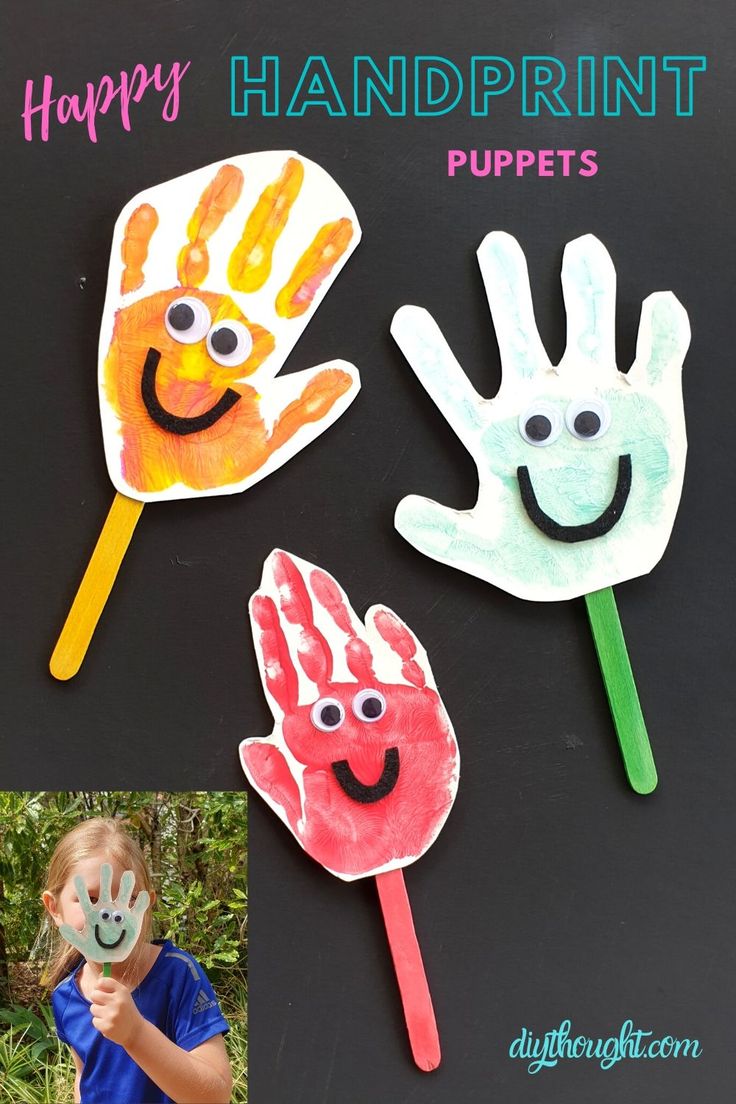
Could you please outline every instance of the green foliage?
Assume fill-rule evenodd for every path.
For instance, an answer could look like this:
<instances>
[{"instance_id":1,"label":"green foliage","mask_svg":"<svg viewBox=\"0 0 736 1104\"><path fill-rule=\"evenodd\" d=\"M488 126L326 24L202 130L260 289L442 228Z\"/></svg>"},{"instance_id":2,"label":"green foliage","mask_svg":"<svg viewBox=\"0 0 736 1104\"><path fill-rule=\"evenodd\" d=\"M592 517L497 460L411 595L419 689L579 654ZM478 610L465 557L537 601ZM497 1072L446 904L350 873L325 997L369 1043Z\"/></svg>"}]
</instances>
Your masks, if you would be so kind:
<instances>
[{"instance_id":1,"label":"green foliage","mask_svg":"<svg viewBox=\"0 0 736 1104\"><path fill-rule=\"evenodd\" d=\"M224 1037L232 1068L233 1082L232 1104L247 1104L248 1098L247 1078L248 1074L248 1028L247 985L244 977L235 977L228 991L226 999L221 1002L223 1013L230 1026L230 1032Z\"/></svg>"},{"instance_id":2,"label":"green foliage","mask_svg":"<svg viewBox=\"0 0 736 1104\"><path fill-rule=\"evenodd\" d=\"M4 1032L0 1032L0 1099L25 1104L72 1104L75 1072L70 1050L51 1033L53 1019L50 1006L44 1006L40 1017L19 1008L0 1011L0 1020L11 1025Z\"/></svg>"},{"instance_id":3,"label":"green foliage","mask_svg":"<svg viewBox=\"0 0 736 1104\"><path fill-rule=\"evenodd\" d=\"M35 993L23 993L24 1007L12 1002L13 963L31 963L38 975L43 964L38 955L44 914L40 899L51 854L59 839L82 819L97 816L120 817L142 848L150 868L158 899L154 911L154 937L168 938L194 955L203 965L215 986L231 1031L225 1038L234 1076L233 1104L247 1103L247 799L245 793L78 791L31 793L0 792L0 1007L0 1050L0 1099L27 1104L66 1104L73 1099L74 1070L69 1050L56 1039L50 1007Z\"/></svg>"},{"instance_id":4,"label":"green foliage","mask_svg":"<svg viewBox=\"0 0 736 1104\"><path fill-rule=\"evenodd\" d=\"M58 840L84 817L109 816L123 819L140 844L151 869L158 899L154 912L155 936L172 939L199 959L217 983L226 980L226 971L236 963L244 969L247 949L247 799L245 793L195 792L177 793L68 791L55 793L0 793L0 927L4 932L7 962L25 962L31 957L44 916L40 898L50 857Z\"/></svg>"},{"instance_id":5,"label":"green foliage","mask_svg":"<svg viewBox=\"0 0 736 1104\"><path fill-rule=\"evenodd\" d=\"M53 1016L49 1005L42 1005L38 1014L15 1005L11 1010L0 1009L0 1024L9 1025L5 1031L0 1029L0 1100L12 1101L16 1104L72 1104L75 1072L69 1048L60 1043L53 1032ZM233 1074L232 1104L247 1104L248 1045L247 988L243 977L236 973L225 999L220 1002L231 1029L225 1039Z\"/></svg>"},{"instance_id":6,"label":"green foliage","mask_svg":"<svg viewBox=\"0 0 736 1104\"><path fill-rule=\"evenodd\" d=\"M8 1024L21 1032L24 1040L30 1048L30 1054L33 1059L37 1059L49 1053L55 1052L57 1048L57 1040L55 1034L53 1016L50 1006L46 1005L42 1006L38 1016L33 1010L14 1005L12 1009L0 1009L0 1023Z\"/></svg>"}]
</instances>

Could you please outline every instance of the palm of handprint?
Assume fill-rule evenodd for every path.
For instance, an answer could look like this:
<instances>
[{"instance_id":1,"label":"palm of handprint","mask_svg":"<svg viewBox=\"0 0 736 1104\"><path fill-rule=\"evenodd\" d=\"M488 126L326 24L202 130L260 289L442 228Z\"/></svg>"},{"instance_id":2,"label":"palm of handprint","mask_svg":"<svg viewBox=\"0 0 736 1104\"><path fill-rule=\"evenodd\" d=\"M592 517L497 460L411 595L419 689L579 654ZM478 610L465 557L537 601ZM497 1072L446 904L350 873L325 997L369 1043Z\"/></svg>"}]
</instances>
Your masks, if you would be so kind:
<instances>
[{"instance_id":1,"label":"palm of handprint","mask_svg":"<svg viewBox=\"0 0 736 1104\"><path fill-rule=\"evenodd\" d=\"M289 153L264 153L234 158L140 193L123 211L117 223L100 347L100 386L106 451L111 477L120 492L142 500L239 491L271 472L326 428L356 396L359 378L352 365L339 361L273 380L319 302L359 240L360 232L354 211L337 185L319 166ZM187 224L187 206L200 194Z\"/></svg>"},{"instance_id":2,"label":"palm of handprint","mask_svg":"<svg viewBox=\"0 0 736 1104\"><path fill-rule=\"evenodd\" d=\"M396 510L396 527L407 540L426 555L466 571L525 599L567 600L649 572L660 559L670 536L682 488L686 443L680 370L690 340L687 312L670 291L651 294L643 304L635 362L626 375L617 370L615 356L615 270L606 249L591 234L567 244L561 276L568 324L566 352L557 368L550 363L536 328L525 258L516 240L506 233L493 232L483 240L478 255L500 349L503 379L497 398L483 399L469 382L430 315L419 307L403 306L393 319L392 333L419 378L475 460L479 475L478 501L471 510L456 511L416 495L404 499Z\"/></svg>"},{"instance_id":3,"label":"palm of handprint","mask_svg":"<svg viewBox=\"0 0 736 1104\"><path fill-rule=\"evenodd\" d=\"M73 880L85 918L85 926L81 932L66 924L60 925L59 930L61 936L78 950L89 961L100 963L120 962L128 957L140 935L143 919L150 902L149 894L144 890L138 893L134 905L130 908L130 902L135 886L135 876L132 870L126 870L121 877L118 895L114 900L112 894L112 869L109 863L101 864L99 894L96 904L92 904L84 879L78 876Z\"/></svg>"},{"instance_id":4,"label":"palm of handprint","mask_svg":"<svg viewBox=\"0 0 736 1104\"><path fill-rule=\"evenodd\" d=\"M393 612L382 606L372 606L362 624L335 580L323 570L277 549L266 561L260 590L251 598L250 615L264 686L276 723L271 738L243 740L239 751L249 780L287 825L306 852L339 877L350 880L406 865L420 856L434 840L449 813L457 787L459 755L452 727L435 687L425 652L411 632Z\"/></svg>"}]
</instances>

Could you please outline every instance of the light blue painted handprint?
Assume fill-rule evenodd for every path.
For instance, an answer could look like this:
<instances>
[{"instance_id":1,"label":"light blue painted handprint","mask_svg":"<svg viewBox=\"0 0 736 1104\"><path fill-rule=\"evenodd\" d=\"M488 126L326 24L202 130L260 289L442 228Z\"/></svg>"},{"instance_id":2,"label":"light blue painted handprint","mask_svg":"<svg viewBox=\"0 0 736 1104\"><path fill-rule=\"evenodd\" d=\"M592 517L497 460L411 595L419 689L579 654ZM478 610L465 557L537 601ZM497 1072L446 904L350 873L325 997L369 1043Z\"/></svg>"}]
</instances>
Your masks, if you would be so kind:
<instances>
[{"instance_id":1,"label":"light blue painted handprint","mask_svg":"<svg viewBox=\"0 0 736 1104\"><path fill-rule=\"evenodd\" d=\"M417 495L403 499L397 508L395 523L400 533L420 551L529 600L561 600L580 596L649 572L661 558L670 536L682 489L686 447L680 373L690 336L687 314L672 292L652 293L643 304L635 361L627 375L618 371L615 358L615 270L604 245L590 234L570 242L565 250L561 276L567 317L567 346L559 366L551 365L536 329L525 256L514 237L494 231L482 242L478 255L501 353L503 381L497 397L488 401L474 390L429 313L416 306L403 306L393 318L392 333L420 380L474 458L479 472L478 502L470 511L456 511Z\"/></svg>"},{"instance_id":2,"label":"light blue painted handprint","mask_svg":"<svg viewBox=\"0 0 736 1104\"><path fill-rule=\"evenodd\" d=\"M149 894L145 890L138 892L134 906L130 907L130 902L135 886L135 876L132 870L127 870L121 875L118 897L112 900L112 866L106 862L100 867L99 898L93 905L84 879L78 875L73 881L85 919L85 927L79 931L67 924L60 924L59 931L62 937L83 954L86 960L98 963L120 962L128 957L139 937L144 916L150 902Z\"/></svg>"}]
</instances>

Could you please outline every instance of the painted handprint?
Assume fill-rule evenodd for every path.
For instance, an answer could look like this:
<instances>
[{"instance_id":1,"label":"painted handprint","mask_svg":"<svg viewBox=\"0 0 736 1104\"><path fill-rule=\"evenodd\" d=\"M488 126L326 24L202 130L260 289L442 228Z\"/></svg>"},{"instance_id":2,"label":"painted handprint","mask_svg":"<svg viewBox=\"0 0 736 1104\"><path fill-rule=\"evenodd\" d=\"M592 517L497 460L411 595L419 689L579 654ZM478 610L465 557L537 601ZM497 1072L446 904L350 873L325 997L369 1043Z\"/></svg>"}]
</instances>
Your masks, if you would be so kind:
<instances>
[{"instance_id":1,"label":"painted handprint","mask_svg":"<svg viewBox=\"0 0 736 1104\"><path fill-rule=\"evenodd\" d=\"M251 623L264 686L276 723L270 738L244 740L239 749L247 778L290 829L306 852L339 878L351 880L404 866L421 856L437 836L454 802L459 772L458 750L452 727L433 680L426 654L407 626L387 607L373 605L361 623L335 579L323 570L277 549L266 560L261 586L250 602Z\"/></svg>"},{"instance_id":2,"label":"painted handprint","mask_svg":"<svg viewBox=\"0 0 736 1104\"><path fill-rule=\"evenodd\" d=\"M67 924L60 925L59 930L61 936L79 951L89 961L97 963L109 963L123 961L129 956L140 934L144 916L150 902L149 894L144 890L139 892L131 908L130 902L135 888L135 876L132 870L125 870L121 877L117 898L112 898L112 866L106 862L100 866L99 882L99 896L93 905L84 878L78 875L73 881L85 920L84 928L79 931Z\"/></svg>"},{"instance_id":3,"label":"painted handprint","mask_svg":"<svg viewBox=\"0 0 736 1104\"><path fill-rule=\"evenodd\" d=\"M361 238L356 215L340 188L318 165L287 151L245 155L216 164L142 192L124 208L117 222L100 343L100 393L106 453L110 475L118 490L142 501L241 491L274 470L331 424L354 398L360 384L354 367L340 360L273 380L326 291Z\"/></svg>"},{"instance_id":4,"label":"painted handprint","mask_svg":"<svg viewBox=\"0 0 736 1104\"><path fill-rule=\"evenodd\" d=\"M680 372L691 334L685 310L671 292L652 293L643 304L635 361L626 375L617 369L615 355L615 272L608 251L590 234L566 245L561 278L567 317L567 348L558 366L551 365L536 328L526 263L521 247L508 233L492 232L477 251L501 354L502 385L495 399L482 398L468 380L429 313L416 306L403 306L394 317L391 332L420 380L477 463L479 478L478 502L471 510L457 511L416 495L404 499L395 511L398 532L424 554L477 576L525 599L567 600L649 572L661 558L670 536L682 489L686 443Z\"/></svg>"},{"instance_id":5,"label":"painted handprint","mask_svg":"<svg viewBox=\"0 0 736 1104\"><path fill-rule=\"evenodd\" d=\"M249 781L291 831L306 853L345 882L374 875L399 986L414 1061L425 1072L437 1068L441 1057L437 1025L401 868L419 858L437 837L455 800L459 771L459 754L452 726L434 684L426 653L407 626L388 607L372 606L362 623L334 578L324 570L277 549L265 561L260 590L250 599L251 624L263 685L276 723L270 738L244 740L240 746L241 761Z\"/></svg>"},{"instance_id":6,"label":"painted handprint","mask_svg":"<svg viewBox=\"0 0 736 1104\"><path fill-rule=\"evenodd\" d=\"M342 359L273 379L361 237L357 218L343 191L321 167L292 152L253 153L220 162L142 192L126 205L116 223L99 344L99 386L104 445L109 474L118 491L51 659L50 672L62 681L71 678L79 669L145 502L240 492L270 474L317 437L343 413L359 392L359 372Z\"/></svg>"}]
</instances>

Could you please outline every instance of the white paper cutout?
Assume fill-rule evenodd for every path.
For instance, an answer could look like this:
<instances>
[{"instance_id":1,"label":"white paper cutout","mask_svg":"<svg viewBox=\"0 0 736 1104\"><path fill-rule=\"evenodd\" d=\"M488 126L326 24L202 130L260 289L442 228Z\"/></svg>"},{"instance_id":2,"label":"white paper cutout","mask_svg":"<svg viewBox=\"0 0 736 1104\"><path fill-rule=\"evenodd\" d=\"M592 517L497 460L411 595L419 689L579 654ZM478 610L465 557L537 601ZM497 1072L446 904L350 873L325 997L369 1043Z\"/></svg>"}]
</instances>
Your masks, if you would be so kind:
<instances>
[{"instance_id":1,"label":"white paper cutout","mask_svg":"<svg viewBox=\"0 0 736 1104\"><path fill-rule=\"evenodd\" d=\"M332 424L355 398L361 384L355 367L339 359L273 380L361 237L356 213L335 181L319 166L293 151L272 151L232 157L141 192L126 205L116 222L99 344L99 390L105 452L110 476L117 490L142 502L239 492L271 473ZM206 302L214 324L233 317L253 333L254 352L238 367L208 353L206 335L194 341L176 340L164 314L173 301L187 298ZM149 380L154 400L180 420L201 417L230 391L242 395L213 425L177 434L154 422L142 397L142 379L150 348L161 354ZM253 228L244 255L250 284L258 284L259 263L269 273L257 287L239 291L232 286L229 264L247 226ZM180 277L198 275L205 264L206 276L182 287ZM300 411L291 410L275 431L278 416L298 399ZM242 190L233 204L240 173ZM201 205L210 188L210 207ZM313 245L311 267L304 261Z\"/></svg>"},{"instance_id":2,"label":"white paper cutout","mask_svg":"<svg viewBox=\"0 0 736 1104\"><path fill-rule=\"evenodd\" d=\"M454 801L459 777L459 754L452 726L437 691L425 650L398 616L383 606L371 606L363 623L355 614L344 592L326 571L277 549L265 561L261 586L250 602L251 625L263 684L275 722L271 737L246 739L240 745L242 765L250 782L291 831L303 849L335 875L347 881L403 867L419 858L437 837Z\"/></svg>"},{"instance_id":3,"label":"white paper cutout","mask_svg":"<svg viewBox=\"0 0 736 1104\"><path fill-rule=\"evenodd\" d=\"M85 959L97 963L121 962L128 958L140 935L144 916L150 902L149 894L144 889L137 894L135 903L131 908L130 903L135 887L135 876L132 870L127 870L122 874L117 898L112 899L112 867L106 862L100 867L99 896L96 902L92 904L84 879L79 875L73 880L85 918L85 925L81 932L66 924L59 925L59 931L61 936L84 955Z\"/></svg>"},{"instance_id":4,"label":"white paper cutout","mask_svg":"<svg viewBox=\"0 0 736 1104\"><path fill-rule=\"evenodd\" d=\"M498 395L491 401L476 393L431 316L419 306L404 306L396 313L390 330L416 374L473 457L479 472L478 502L471 510L457 511L416 495L403 499L396 510L395 527L415 547L432 558L471 573L519 597L545 601L570 599L649 572L661 558L670 536L681 493L687 449L680 373L690 336L687 314L672 292L653 293L643 303L635 361L627 375L617 371L615 356L615 269L603 244L590 234L575 240L565 248L562 281L567 318L567 347L558 367L551 365L536 329L525 257L514 237L495 231L486 237L477 252L500 349L503 377ZM523 503L524 478L542 515L538 525ZM544 434L549 427L549 440L530 441L530 436ZM607 526L605 534L589 536L590 530ZM577 419L583 433L570 432ZM626 491L626 470L630 470L630 489ZM550 537L539 524L558 534Z\"/></svg>"}]
</instances>

